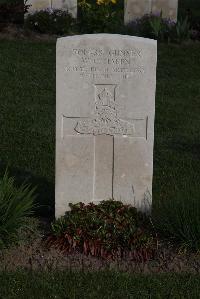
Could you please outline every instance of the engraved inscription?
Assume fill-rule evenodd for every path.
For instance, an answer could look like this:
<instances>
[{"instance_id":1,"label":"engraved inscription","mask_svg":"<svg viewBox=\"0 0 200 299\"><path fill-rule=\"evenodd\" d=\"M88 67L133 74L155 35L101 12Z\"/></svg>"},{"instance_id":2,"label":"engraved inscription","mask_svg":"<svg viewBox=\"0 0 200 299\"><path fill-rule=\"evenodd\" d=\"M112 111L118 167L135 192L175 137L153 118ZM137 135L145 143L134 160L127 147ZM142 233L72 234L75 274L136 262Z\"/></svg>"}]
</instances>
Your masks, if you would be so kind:
<instances>
[{"instance_id":1,"label":"engraved inscription","mask_svg":"<svg viewBox=\"0 0 200 299\"><path fill-rule=\"evenodd\" d=\"M78 122L75 128L75 131L81 134L88 134L99 135L103 134L110 135L133 135L135 131L134 125L126 121L119 118L118 113L118 108L115 102L115 93L116 85L97 85L96 87L97 89L95 105L94 117L91 119L82 120Z\"/></svg>"},{"instance_id":2,"label":"engraved inscription","mask_svg":"<svg viewBox=\"0 0 200 299\"><path fill-rule=\"evenodd\" d=\"M66 72L75 72L79 73L80 77L86 78L97 79L112 79L116 78L127 79L132 76L137 75L142 75L145 71L144 67L141 62L142 58L142 51L136 48L128 49L111 49L87 48L81 48L77 49L72 49L71 54L73 58L73 64L68 65L64 68Z\"/></svg>"},{"instance_id":3,"label":"engraved inscription","mask_svg":"<svg viewBox=\"0 0 200 299\"><path fill-rule=\"evenodd\" d=\"M93 108L93 112L91 116L67 116L63 115L62 124L62 129L61 133L63 139L65 136L81 134L83 137L87 135L91 135L95 136L100 135L109 135L113 137L116 136L120 137L126 136L129 138L142 138L147 140L148 132L148 116L144 117L136 118L121 118L122 112L118 103L117 104L116 95L117 84L95 84L94 86L95 92Z\"/></svg>"}]
</instances>

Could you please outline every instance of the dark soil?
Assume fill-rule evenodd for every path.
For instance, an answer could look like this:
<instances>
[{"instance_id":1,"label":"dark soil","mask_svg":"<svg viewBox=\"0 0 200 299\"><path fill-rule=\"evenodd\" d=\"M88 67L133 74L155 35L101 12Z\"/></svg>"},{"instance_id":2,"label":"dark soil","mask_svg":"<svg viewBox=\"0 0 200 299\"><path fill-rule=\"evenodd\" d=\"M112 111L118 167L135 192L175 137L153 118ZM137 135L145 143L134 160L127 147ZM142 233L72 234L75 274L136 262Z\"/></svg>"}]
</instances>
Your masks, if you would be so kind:
<instances>
[{"instance_id":1,"label":"dark soil","mask_svg":"<svg viewBox=\"0 0 200 299\"><path fill-rule=\"evenodd\" d=\"M21 232L21 237L22 241L21 244L15 246L9 249L4 249L0 251L0 270L13 271L21 268L31 270L65 270L63 269L90 271L111 269L123 272L148 273L185 272L196 273L200 273L200 254L196 253L180 251L180 249L172 247L169 243L164 245L163 243L158 244L158 248L155 259L142 263L134 262L131 258L114 260L107 260L100 258L96 258L78 253L69 254L60 252L60 251L53 248L47 248L44 238L49 231L49 223L45 220L41 220L40 222L36 221L33 226L39 226L39 229L34 228L28 229L25 231Z\"/></svg>"}]
</instances>

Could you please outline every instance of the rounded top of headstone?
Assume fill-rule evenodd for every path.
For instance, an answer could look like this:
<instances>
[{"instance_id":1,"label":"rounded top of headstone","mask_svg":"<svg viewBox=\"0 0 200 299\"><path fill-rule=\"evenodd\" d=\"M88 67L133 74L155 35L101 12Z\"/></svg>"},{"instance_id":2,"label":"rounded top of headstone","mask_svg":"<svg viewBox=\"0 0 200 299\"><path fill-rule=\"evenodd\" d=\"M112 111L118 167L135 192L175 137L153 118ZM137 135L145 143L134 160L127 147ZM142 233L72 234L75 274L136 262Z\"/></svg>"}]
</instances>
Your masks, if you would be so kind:
<instances>
[{"instance_id":1,"label":"rounded top of headstone","mask_svg":"<svg viewBox=\"0 0 200 299\"><path fill-rule=\"evenodd\" d=\"M79 40L94 39L92 40L99 39L103 39L112 41L113 40L119 40L134 41L139 43L155 45L155 46L157 45L157 41L153 39L146 38L135 36L123 35L117 34L99 33L97 34L87 34L70 36L62 37L57 39L57 43L63 42L69 40Z\"/></svg>"}]
</instances>

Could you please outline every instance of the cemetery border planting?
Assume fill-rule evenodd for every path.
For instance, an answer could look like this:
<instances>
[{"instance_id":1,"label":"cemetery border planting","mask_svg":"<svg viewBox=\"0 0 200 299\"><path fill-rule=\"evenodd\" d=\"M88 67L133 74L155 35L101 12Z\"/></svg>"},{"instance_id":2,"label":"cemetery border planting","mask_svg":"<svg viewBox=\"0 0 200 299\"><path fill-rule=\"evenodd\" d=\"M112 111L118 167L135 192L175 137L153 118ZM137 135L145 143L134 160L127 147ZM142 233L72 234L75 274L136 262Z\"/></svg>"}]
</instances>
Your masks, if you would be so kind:
<instances>
[{"instance_id":1,"label":"cemetery border planting","mask_svg":"<svg viewBox=\"0 0 200 299\"><path fill-rule=\"evenodd\" d=\"M65 215L56 220L52 225L52 233L47 239L47 246L57 248L65 253L79 252L96 257L100 257L108 259L123 258L127 256L131 257L134 261L143 262L153 258L156 250L156 246L157 242L152 230L150 219L144 214L137 212L137 209L128 205L123 205L122 202L111 200L106 200L97 205L92 203L85 205L84 203L70 204L71 211L66 212Z\"/></svg>"},{"instance_id":2,"label":"cemetery border planting","mask_svg":"<svg viewBox=\"0 0 200 299\"><path fill-rule=\"evenodd\" d=\"M36 188L32 188L30 185L25 183L20 186L16 186L15 178L9 176L7 170L4 175L0 180L0 250L4 247L10 246L11 244L19 241L19 230L26 229L27 221L27 217L33 214L33 211L36 206L35 205L36 194L35 193Z\"/></svg>"}]
</instances>

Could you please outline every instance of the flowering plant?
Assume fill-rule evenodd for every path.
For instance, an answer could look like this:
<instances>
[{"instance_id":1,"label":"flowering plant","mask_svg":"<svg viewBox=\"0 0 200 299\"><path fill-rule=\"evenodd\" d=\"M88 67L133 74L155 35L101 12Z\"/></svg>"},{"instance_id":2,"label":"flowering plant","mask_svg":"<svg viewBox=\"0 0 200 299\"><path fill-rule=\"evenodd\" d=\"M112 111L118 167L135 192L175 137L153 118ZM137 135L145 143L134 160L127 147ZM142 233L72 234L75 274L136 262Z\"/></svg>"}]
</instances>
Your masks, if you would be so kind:
<instances>
[{"instance_id":1,"label":"flowering plant","mask_svg":"<svg viewBox=\"0 0 200 299\"><path fill-rule=\"evenodd\" d=\"M162 12L158 12L160 13L152 14L147 14L145 15L141 18L136 19L132 22L128 24L128 28L129 34L145 37L149 38L153 38L159 40L163 40L161 41L172 39L172 35L174 35L174 32L176 27L176 23L172 20L166 18L162 18Z\"/></svg>"},{"instance_id":2,"label":"flowering plant","mask_svg":"<svg viewBox=\"0 0 200 299\"><path fill-rule=\"evenodd\" d=\"M115 33L119 31L119 27L121 27L123 23L123 1L121 0L82 0L79 3L80 10L79 19L79 29L81 33L97 33L104 32Z\"/></svg>"},{"instance_id":3,"label":"flowering plant","mask_svg":"<svg viewBox=\"0 0 200 299\"><path fill-rule=\"evenodd\" d=\"M95 2L99 5L109 5L110 3L115 4L117 3L117 0L98 0Z\"/></svg>"},{"instance_id":4,"label":"flowering plant","mask_svg":"<svg viewBox=\"0 0 200 299\"><path fill-rule=\"evenodd\" d=\"M74 204L70 204L71 211L66 212L64 216L56 220L52 225L52 232L47 240L47 245L55 247L63 251L68 252L78 251L87 255L98 256L105 258L110 258L114 259L118 257L125 257L127 254L135 260L140 261L144 261L150 258L154 253L156 246L156 241L153 235L149 229L150 223L148 217L140 212L138 212L136 208L126 205L119 201L109 200L105 201L101 201L98 205L92 203L86 204L82 203Z\"/></svg>"}]
</instances>

